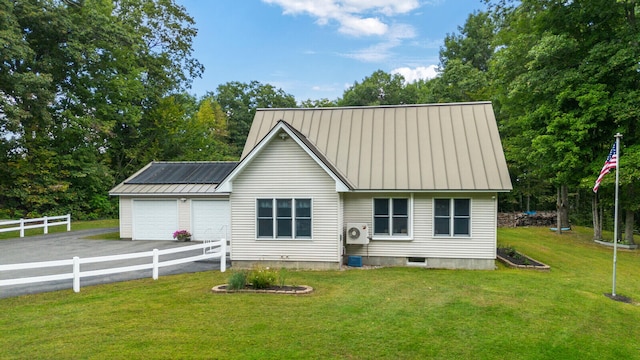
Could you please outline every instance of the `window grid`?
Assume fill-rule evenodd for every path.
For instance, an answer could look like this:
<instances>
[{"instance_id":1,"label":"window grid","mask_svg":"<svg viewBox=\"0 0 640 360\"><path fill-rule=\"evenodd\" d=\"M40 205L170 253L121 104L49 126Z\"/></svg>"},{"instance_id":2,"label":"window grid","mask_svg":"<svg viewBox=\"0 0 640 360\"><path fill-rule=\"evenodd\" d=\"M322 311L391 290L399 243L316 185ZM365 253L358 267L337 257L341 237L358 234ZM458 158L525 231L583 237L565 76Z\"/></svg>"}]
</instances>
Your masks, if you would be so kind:
<instances>
[{"instance_id":1,"label":"window grid","mask_svg":"<svg viewBox=\"0 0 640 360\"><path fill-rule=\"evenodd\" d=\"M257 206L257 237L264 239L310 239L312 226L312 203L311 199L279 198L261 198L256 200Z\"/></svg>"},{"instance_id":2,"label":"window grid","mask_svg":"<svg viewBox=\"0 0 640 360\"><path fill-rule=\"evenodd\" d=\"M434 199L434 236L470 236L470 225L471 221L470 210L470 199L459 199L448 198L444 199Z\"/></svg>"},{"instance_id":3,"label":"window grid","mask_svg":"<svg viewBox=\"0 0 640 360\"><path fill-rule=\"evenodd\" d=\"M410 226L409 211L410 203L408 198L374 198L374 235L391 236L409 236L409 224Z\"/></svg>"}]
</instances>

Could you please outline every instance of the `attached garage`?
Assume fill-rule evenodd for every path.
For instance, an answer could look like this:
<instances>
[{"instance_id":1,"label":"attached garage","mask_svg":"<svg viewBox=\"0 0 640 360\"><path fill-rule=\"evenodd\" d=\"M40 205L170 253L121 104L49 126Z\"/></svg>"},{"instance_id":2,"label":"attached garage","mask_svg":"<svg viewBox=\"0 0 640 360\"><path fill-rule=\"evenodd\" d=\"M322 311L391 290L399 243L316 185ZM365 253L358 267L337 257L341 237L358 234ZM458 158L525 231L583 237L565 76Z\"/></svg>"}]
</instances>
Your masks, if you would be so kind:
<instances>
[{"instance_id":1,"label":"attached garage","mask_svg":"<svg viewBox=\"0 0 640 360\"><path fill-rule=\"evenodd\" d=\"M132 225L132 240L173 240L172 233L178 229L178 200L136 200L132 201L133 222Z\"/></svg>"},{"instance_id":2,"label":"attached garage","mask_svg":"<svg viewBox=\"0 0 640 360\"><path fill-rule=\"evenodd\" d=\"M205 240L216 240L222 238L229 239L230 208L228 199L220 200L194 200L191 201L192 239L200 241Z\"/></svg>"},{"instance_id":3,"label":"attached garage","mask_svg":"<svg viewBox=\"0 0 640 360\"><path fill-rule=\"evenodd\" d=\"M110 195L119 197L120 237L124 239L141 240L174 240L172 234L177 230L186 230L192 233L192 240L200 241L205 240L230 239L230 211L228 194L214 192L217 186L233 169L238 164L235 162L152 162L110 191Z\"/></svg>"}]
</instances>

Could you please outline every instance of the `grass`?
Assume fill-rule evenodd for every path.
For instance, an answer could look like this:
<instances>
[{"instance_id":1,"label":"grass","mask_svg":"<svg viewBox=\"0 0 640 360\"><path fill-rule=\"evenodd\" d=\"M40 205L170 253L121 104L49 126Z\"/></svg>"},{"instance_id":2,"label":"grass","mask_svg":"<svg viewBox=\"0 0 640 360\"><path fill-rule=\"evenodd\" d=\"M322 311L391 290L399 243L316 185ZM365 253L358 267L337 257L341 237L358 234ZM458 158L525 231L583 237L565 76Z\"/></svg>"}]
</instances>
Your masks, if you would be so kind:
<instances>
[{"instance_id":1,"label":"grass","mask_svg":"<svg viewBox=\"0 0 640 360\"><path fill-rule=\"evenodd\" d=\"M312 285L316 291L310 295L296 296L257 294L211 294L210 287L227 282L230 273L209 272L162 277L156 281L149 279L82 288L81 293L75 294L70 290L0 300L0 359L47 358L63 359L78 358L107 359L156 358L257 359L261 358L358 359L413 359L426 358L449 359L640 359L640 306L613 301L602 295L611 291L612 250L592 243L589 229L578 228L559 237L545 228L499 229L499 241L551 266L551 272L524 271L500 266L496 271L430 270L412 268L386 268L370 270L287 272L287 282L291 285ZM640 297L640 252L618 251L618 293L639 301Z\"/></svg>"},{"instance_id":2,"label":"grass","mask_svg":"<svg viewBox=\"0 0 640 360\"><path fill-rule=\"evenodd\" d=\"M71 231L80 230L84 230L98 228L103 228L118 227L119 223L118 219L93 220L91 221L74 221L72 217L71 226ZM4 232L0 233L0 240L19 237L20 233L18 229L17 231ZM55 226L50 226L48 230L49 234L66 232L66 225L59 225ZM45 232L43 228L39 228L35 229L29 229L25 230L25 236L30 236L41 235ZM18 225L13 225L10 227L17 226Z\"/></svg>"},{"instance_id":3,"label":"grass","mask_svg":"<svg viewBox=\"0 0 640 360\"><path fill-rule=\"evenodd\" d=\"M111 232L113 233L108 233L96 235L88 236L84 237L84 239L95 240L121 240L119 232Z\"/></svg>"}]
</instances>

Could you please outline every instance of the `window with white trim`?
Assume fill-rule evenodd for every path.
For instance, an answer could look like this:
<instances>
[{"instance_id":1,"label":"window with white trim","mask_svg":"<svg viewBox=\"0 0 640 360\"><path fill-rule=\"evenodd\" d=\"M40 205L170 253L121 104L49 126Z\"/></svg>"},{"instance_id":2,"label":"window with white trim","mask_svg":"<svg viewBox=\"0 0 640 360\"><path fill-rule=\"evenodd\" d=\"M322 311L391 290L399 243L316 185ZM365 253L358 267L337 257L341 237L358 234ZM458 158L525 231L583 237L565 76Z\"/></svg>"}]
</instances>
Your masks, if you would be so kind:
<instances>
[{"instance_id":1,"label":"window with white trim","mask_svg":"<svg viewBox=\"0 0 640 360\"><path fill-rule=\"evenodd\" d=\"M385 236L409 236L410 216L410 203L408 198L374 198L374 215L373 228L374 235Z\"/></svg>"},{"instance_id":2,"label":"window with white trim","mask_svg":"<svg viewBox=\"0 0 640 360\"><path fill-rule=\"evenodd\" d=\"M445 199L434 199L434 236L470 236L470 199L456 198L447 198Z\"/></svg>"},{"instance_id":3,"label":"window with white trim","mask_svg":"<svg viewBox=\"0 0 640 360\"><path fill-rule=\"evenodd\" d=\"M271 198L266 199L257 199L256 203L257 209L257 238L263 238L294 239L307 239L311 238L312 221L311 199Z\"/></svg>"}]
</instances>

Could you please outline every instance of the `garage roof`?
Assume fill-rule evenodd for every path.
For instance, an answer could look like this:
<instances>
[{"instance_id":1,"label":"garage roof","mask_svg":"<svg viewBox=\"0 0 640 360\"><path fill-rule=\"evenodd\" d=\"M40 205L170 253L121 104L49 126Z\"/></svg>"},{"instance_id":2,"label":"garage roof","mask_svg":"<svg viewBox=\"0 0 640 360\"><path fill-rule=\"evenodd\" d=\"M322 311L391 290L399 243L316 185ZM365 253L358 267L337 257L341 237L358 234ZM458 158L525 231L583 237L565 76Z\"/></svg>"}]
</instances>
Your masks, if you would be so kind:
<instances>
[{"instance_id":1,"label":"garage roof","mask_svg":"<svg viewBox=\"0 0 640 360\"><path fill-rule=\"evenodd\" d=\"M136 176L124 181L128 184L217 184L238 164L235 162L152 162L150 166Z\"/></svg>"},{"instance_id":2,"label":"garage roof","mask_svg":"<svg viewBox=\"0 0 640 360\"><path fill-rule=\"evenodd\" d=\"M151 162L142 169L115 187L110 191L110 195L150 195L167 194L171 195L192 194L212 194L217 186L233 169L238 162Z\"/></svg>"}]
</instances>

